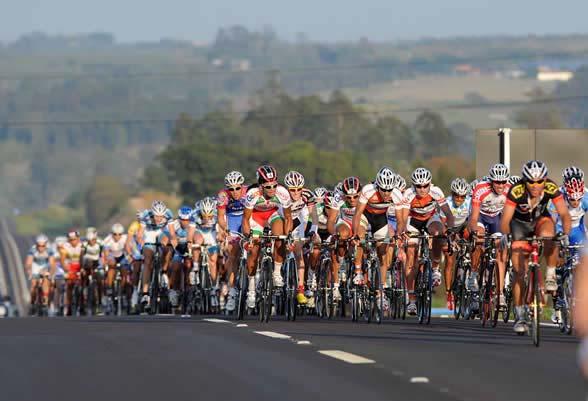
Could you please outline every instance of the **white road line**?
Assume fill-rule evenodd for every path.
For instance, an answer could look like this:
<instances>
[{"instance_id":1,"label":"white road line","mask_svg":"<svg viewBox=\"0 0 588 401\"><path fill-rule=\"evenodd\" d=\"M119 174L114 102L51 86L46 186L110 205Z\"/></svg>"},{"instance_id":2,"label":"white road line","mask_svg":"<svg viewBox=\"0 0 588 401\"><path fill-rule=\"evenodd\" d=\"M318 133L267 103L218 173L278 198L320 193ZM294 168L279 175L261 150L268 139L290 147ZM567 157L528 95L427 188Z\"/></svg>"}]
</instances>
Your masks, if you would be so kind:
<instances>
[{"instance_id":1,"label":"white road line","mask_svg":"<svg viewBox=\"0 0 588 401\"><path fill-rule=\"evenodd\" d=\"M240 328L241 327L249 327L247 326L249 325L245 324L241 323L243 324L238 324L235 326Z\"/></svg>"},{"instance_id":2,"label":"white road line","mask_svg":"<svg viewBox=\"0 0 588 401\"><path fill-rule=\"evenodd\" d=\"M302 341L297 341L297 345L311 345L311 342L306 340L300 340Z\"/></svg>"},{"instance_id":3,"label":"white road line","mask_svg":"<svg viewBox=\"0 0 588 401\"><path fill-rule=\"evenodd\" d=\"M214 323L231 323L230 321L221 319L211 318L207 318L202 320Z\"/></svg>"},{"instance_id":4,"label":"white road line","mask_svg":"<svg viewBox=\"0 0 588 401\"><path fill-rule=\"evenodd\" d=\"M440 318L449 318L449 315L447 315L443 314L445 315L440 315Z\"/></svg>"},{"instance_id":5,"label":"white road line","mask_svg":"<svg viewBox=\"0 0 588 401\"><path fill-rule=\"evenodd\" d=\"M429 383L429 379L426 377L412 377L410 380L411 383Z\"/></svg>"},{"instance_id":6,"label":"white road line","mask_svg":"<svg viewBox=\"0 0 588 401\"><path fill-rule=\"evenodd\" d=\"M275 332L267 331L254 331L254 333L258 334L272 338L281 339L290 339L291 337L287 335Z\"/></svg>"},{"instance_id":7,"label":"white road line","mask_svg":"<svg viewBox=\"0 0 588 401\"><path fill-rule=\"evenodd\" d=\"M364 357L343 351L337 350L319 350L318 353L352 364L368 364L375 363L375 361Z\"/></svg>"},{"instance_id":8,"label":"white road line","mask_svg":"<svg viewBox=\"0 0 588 401\"><path fill-rule=\"evenodd\" d=\"M183 314L185 315L181 315L181 318L191 318L191 315L187 314Z\"/></svg>"}]
</instances>

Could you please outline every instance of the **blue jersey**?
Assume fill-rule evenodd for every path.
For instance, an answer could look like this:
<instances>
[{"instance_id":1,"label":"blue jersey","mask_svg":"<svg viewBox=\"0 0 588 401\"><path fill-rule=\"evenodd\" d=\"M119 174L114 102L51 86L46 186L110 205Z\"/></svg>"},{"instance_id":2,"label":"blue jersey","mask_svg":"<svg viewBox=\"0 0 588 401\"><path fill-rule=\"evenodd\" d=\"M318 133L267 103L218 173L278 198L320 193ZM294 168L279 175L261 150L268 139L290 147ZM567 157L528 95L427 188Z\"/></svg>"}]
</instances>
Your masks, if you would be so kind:
<instances>
[{"instance_id":1,"label":"blue jersey","mask_svg":"<svg viewBox=\"0 0 588 401\"><path fill-rule=\"evenodd\" d=\"M460 206L456 206L453 199L453 196L447 196L447 203L454 217L454 227L459 227L465 224L471 212L471 197L467 196L464 201Z\"/></svg>"},{"instance_id":2,"label":"blue jersey","mask_svg":"<svg viewBox=\"0 0 588 401\"><path fill-rule=\"evenodd\" d=\"M140 215L140 220L141 224L145 227L145 229L150 231L163 229L167 225L169 221L173 219L173 215L172 211L168 208L165 213L163 221L159 224L155 223L153 211L149 210L145 210L141 216Z\"/></svg>"},{"instance_id":3,"label":"blue jersey","mask_svg":"<svg viewBox=\"0 0 588 401\"><path fill-rule=\"evenodd\" d=\"M585 193L578 207L574 208L571 207L567 194L563 192L569 212L571 220L571 231L569 236L571 244L580 244L585 240L587 228L586 227L586 221L585 217L588 210L588 192ZM555 206L551 201L548 208L548 209L556 222L556 231L562 232L563 228L560 216L557 213Z\"/></svg>"},{"instance_id":4,"label":"blue jersey","mask_svg":"<svg viewBox=\"0 0 588 401\"><path fill-rule=\"evenodd\" d=\"M47 246L43 251L39 251L34 244L30 249L27 256L33 256L33 263L43 266L48 265L50 258L55 256L54 250Z\"/></svg>"}]
</instances>

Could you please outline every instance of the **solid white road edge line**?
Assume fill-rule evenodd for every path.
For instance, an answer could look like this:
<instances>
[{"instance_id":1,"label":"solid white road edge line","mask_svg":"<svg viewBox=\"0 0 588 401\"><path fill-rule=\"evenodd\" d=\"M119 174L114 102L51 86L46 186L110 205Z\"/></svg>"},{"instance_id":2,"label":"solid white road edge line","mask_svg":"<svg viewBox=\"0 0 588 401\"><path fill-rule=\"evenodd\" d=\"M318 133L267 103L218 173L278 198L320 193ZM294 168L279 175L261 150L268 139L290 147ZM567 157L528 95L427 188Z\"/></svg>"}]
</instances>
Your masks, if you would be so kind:
<instances>
[{"instance_id":1,"label":"solid white road edge line","mask_svg":"<svg viewBox=\"0 0 588 401\"><path fill-rule=\"evenodd\" d=\"M410 380L411 383L429 383L429 379L426 377L412 377Z\"/></svg>"},{"instance_id":2,"label":"solid white road edge line","mask_svg":"<svg viewBox=\"0 0 588 401\"><path fill-rule=\"evenodd\" d=\"M352 364L368 364L375 363L375 361L364 357L343 351L337 350L319 350L318 353L346 362Z\"/></svg>"},{"instance_id":3,"label":"solid white road edge line","mask_svg":"<svg viewBox=\"0 0 588 401\"><path fill-rule=\"evenodd\" d=\"M214 323L231 323L230 321L226 320L219 319L213 318L207 318L202 320Z\"/></svg>"},{"instance_id":4,"label":"solid white road edge line","mask_svg":"<svg viewBox=\"0 0 588 401\"><path fill-rule=\"evenodd\" d=\"M275 332L269 331L254 331L254 333L262 335L267 337L279 339L290 339L291 337L287 335Z\"/></svg>"}]
</instances>

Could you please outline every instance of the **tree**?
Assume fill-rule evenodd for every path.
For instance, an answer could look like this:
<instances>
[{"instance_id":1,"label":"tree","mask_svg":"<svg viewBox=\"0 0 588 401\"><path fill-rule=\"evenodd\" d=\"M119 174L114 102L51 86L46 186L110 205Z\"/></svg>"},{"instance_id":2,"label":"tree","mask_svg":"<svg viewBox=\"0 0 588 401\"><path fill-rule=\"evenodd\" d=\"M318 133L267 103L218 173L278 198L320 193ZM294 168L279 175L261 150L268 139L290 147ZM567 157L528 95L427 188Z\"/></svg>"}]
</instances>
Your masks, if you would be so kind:
<instances>
[{"instance_id":1,"label":"tree","mask_svg":"<svg viewBox=\"0 0 588 401\"><path fill-rule=\"evenodd\" d=\"M415 130L419 135L421 143L420 143L424 157L428 158L433 156L446 155L450 154L455 141L453 134L446 126L440 114L430 111L425 111L417 117L415 124Z\"/></svg>"},{"instance_id":2,"label":"tree","mask_svg":"<svg viewBox=\"0 0 588 401\"><path fill-rule=\"evenodd\" d=\"M85 198L87 222L92 225L99 225L115 214L124 203L129 195L124 185L116 177L108 176L95 176Z\"/></svg>"}]
</instances>

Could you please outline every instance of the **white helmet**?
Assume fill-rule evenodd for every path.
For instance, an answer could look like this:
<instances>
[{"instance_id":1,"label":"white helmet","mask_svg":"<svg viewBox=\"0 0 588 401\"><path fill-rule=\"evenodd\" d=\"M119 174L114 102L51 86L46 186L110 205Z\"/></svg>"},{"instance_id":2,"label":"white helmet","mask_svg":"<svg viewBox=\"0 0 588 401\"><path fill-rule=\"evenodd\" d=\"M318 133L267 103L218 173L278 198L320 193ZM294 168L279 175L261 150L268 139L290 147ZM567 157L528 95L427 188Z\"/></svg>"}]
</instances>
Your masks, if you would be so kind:
<instances>
[{"instance_id":1,"label":"white helmet","mask_svg":"<svg viewBox=\"0 0 588 401\"><path fill-rule=\"evenodd\" d=\"M345 194L344 193L343 187L343 183L342 181L338 183L337 183L335 187L334 188L334 193L341 195Z\"/></svg>"},{"instance_id":2,"label":"white helmet","mask_svg":"<svg viewBox=\"0 0 588 401\"><path fill-rule=\"evenodd\" d=\"M214 214L216 210L216 201L214 198L210 197L206 197L200 201L199 208L200 213L203 215L214 215Z\"/></svg>"},{"instance_id":3,"label":"white helmet","mask_svg":"<svg viewBox=\"0 0 588 401\"><path fill-rule=\"evenodd\" d=\"M543 179L547 176L548 172L547 167L544 162L537 160L531 160L524 164L522 171L522 174L525 179L529 181L534 181Z\"/></svg>"},{"instance_id":4,"label":"white helmet","mask_svg":"<svg viewBox=\"0 0 588 401\"><path fill-rule=\"evenodd\" d=\"M402 192L403 191L406 189L406 185L407 185L405 180L401 175L397 174L396 173L395 179L394 186Z\"/></svg>"},{"instance_id":5,"label":"white helmet","mask_svg":"<svg viewBox=\"0 0 588 401\"><path fill-rule=\"evenodd\" d=\"M425 168L420 167L416 169L412 173L411 177L411 181L413 185L426 185L430 183L432 179L432 175L430 171Z\"/></svg>"},{"instance_id":6,"label":"white helmet","mask_svg":"<svg viewBox=\"0 0 588 401\"><path fill-rule=\"evenodd\" d=\"M151 212L156 216L163 216L165 215L167 211L167 207L162 201L156 200L152 203Z\"/></svg>"},{"instance_id":7,"label":"white helmet","mask_svg":"<svg viewBox=\"0 0 588 401\"><path fill-rule=\"evenodd\" d=\"M575 166L572 166L565 168L562 173L562 175L564 182L570 181L572 178L576 178L577 180L582 181L584 180L584 172L579 168Z\"/></svg>"},{"instance_id":8,"label":"white helmet","mask_svg":"<svg viewBox=\"0 0 588 401\"><path fill-rule=\"evenodd\" d=\"M387 167L382 167L378 172L376 178L375 183L380 189L385 190L391 190L395 187L396 175L391 169Z\"/></svg>"},{"instance_id":9,"label":"white helmet","mask_svg":"<svg viewBox=\"0 0 588 401\"><path fill-rule=\"evenodd\" d=\"M115 223L111 228L112 235L113 234L123 234L124 232L124 227L119 223Z\"/></svg>"},{"instance_id":10,"label":"white helmet","mask_svg":"<svg viewBox=\"0 0 588 401\"><path fill-rule=\"evenodd\" d=\"M501 163L497 163L492 166L489 171L489 180L494 181L507 181L509 177L510 176L509 171L507 166Z\"/></svg>"},{"instance_id":11,"label":"white helmet","mask_svg":"<svg viewBox=\"0 0 588 401\"><path fill-rule=\"evenodd\" d=\"M95 227L88 227L86 231L86 238L87 240L91 240L96 239L98 235Z\"/></svg>"},{"instance_id":12,"label":"white helmet","mask_svg":"<svg viewBox=\"0 0 588 401\"><path fill-rule=\"evenodd\" d=\"M225 176L224 181L225 186L228 187L234 186L241 185L244 183L245 179L243 175L238 171L231 171Z\"/></svg>"},{"instance_id":13,"label":"white helmet","mask_svg":"<svg viewBox=\"0 0 588 401\"><path fill-rule=\"evenodd\" d=\"M323 187L316 187L314 191L315 197L318 201L322 201L324 199L326 192L327 194L327 189Z\"/></svg>"},{"instance_id":14,"label":"white helmet","mask_svg":"<svg viewBox=\"0 0 588 401\"><path fill-rule=\"evenodd\" d=\"M284 183L286 187L291 188L301 188L304 186L305 182L304 178L302 174L296 171L290 171L285 175L284 179Z\"/></svg>"},{"instance_id":15,"label":"white helmet","mask_svg":"<svg viewBox=\"0 0 588 401\"><path fill-rule=\"evenodd\" d=\"M458 195L465 196L469 191L469 186L466 180L462 178L455 178L451 183L451 184L450 188L452 192Z\"/></svg>"},{"instance_id":16,"label":"white helmet","mask_svg":"<svg viewBox=\"0 0 588 401\"><path fill-rule=\"evenodd\" d=\"M55 238L55 242L56 246L62 246L67 242L67 238L64 236L59 236Z\"/></svg>"},{"instance_id":17,"label":"white helmet","mask_svg":"<svg viewBox=\"0 0 588 401\"><path fill-rule=\"evenodd\" d=\"M43 234L41 234L37 236L35 241L37 245L43 245L47 244L48 240L49 240L47 236Z\"/></svg>"},{"instance_id":18,"label":"white helmet","mask_svg":"<svg viewBox=\"0 0 588 401\"><path fill-rule=\"evenodd\" d=\"M511 175L508 180L508 183L512 185L514 185L521 180L521 177L517 175Z\"/></svg>"}]
</instances>

